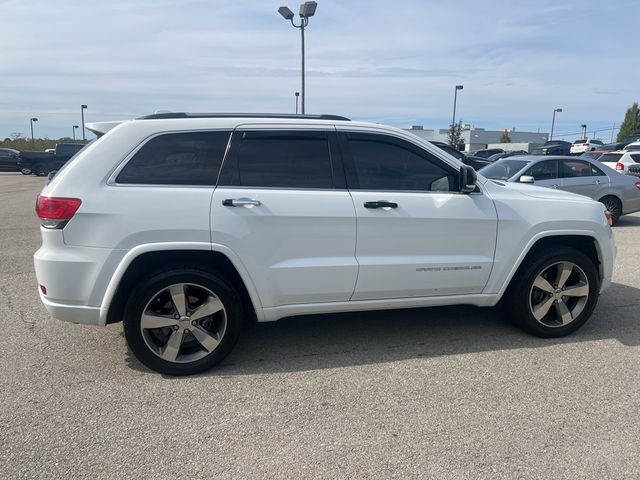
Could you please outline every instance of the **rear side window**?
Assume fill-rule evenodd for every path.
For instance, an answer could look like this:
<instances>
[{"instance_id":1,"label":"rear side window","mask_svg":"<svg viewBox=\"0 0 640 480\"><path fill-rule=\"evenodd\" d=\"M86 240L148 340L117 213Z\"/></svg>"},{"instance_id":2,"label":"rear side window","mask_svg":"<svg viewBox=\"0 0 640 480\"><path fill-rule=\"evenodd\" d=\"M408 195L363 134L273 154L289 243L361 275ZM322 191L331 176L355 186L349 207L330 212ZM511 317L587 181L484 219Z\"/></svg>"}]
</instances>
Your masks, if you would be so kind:
<instances>
[{"instance_id":1,"label":"rear side window","mask_svg":"<svg viewBox=\"0 0 640 480\"><path fill-rule=\"evenodd\" d=\"M238 132L233 143L231 157L225 165L220 184L236 186L280 188L320 188L327 189L334 188L329 138L327 132L275 131L247 132Z\"/></svg>"},{"instance_id":2,"label":"rear side window","mask_svg":"<svg viewBox=\"0 0 640 480\"><path fill-rule=\"evenodd\" d=\"M163 134L149 140L130 160L119 174L116 180L119 184L187 185L215 185L230 135L230 131L216 131L214 132L195 132Z\"/></svg>"},{"instance_id":3,"label":"rear side window","mask_svg":"<svg viewBox=\"0 0 640 480\"><path fill-rule=\"evenodd\" d=\"M589 162L578 160L561 160L560 166L563 179L564 178L585 177L600 176L605 174L593 166Z\"/></svg>"},{"instance_id":4,"label":"rear side window","mask_svg":"<svg viewBox=\"0 0 640 480\"><path fill-rule=\"evenodd\" d=\"M630 156L633 160L636 163L640 163L640 153L636 154L631 154Z\"/></svg>"}]
</instances>

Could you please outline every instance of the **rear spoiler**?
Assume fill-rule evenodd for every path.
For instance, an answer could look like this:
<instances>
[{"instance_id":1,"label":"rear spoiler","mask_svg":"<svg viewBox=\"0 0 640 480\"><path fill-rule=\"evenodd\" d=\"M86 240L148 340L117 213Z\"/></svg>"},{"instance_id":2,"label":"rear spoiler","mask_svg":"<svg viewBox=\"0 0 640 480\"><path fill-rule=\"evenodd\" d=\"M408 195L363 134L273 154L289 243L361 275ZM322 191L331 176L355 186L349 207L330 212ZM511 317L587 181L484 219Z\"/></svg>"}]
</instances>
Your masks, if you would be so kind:
<instances>
[{"instance_id":1,"label":"rear spoiler","mask_svg":"<svg viewBox=\"0 0 640 480\"><path fill-rule=\"evenodd\" d=\"M106 133L125 121L108 121L106 122L94 122L85 124L86 129L90 131L95 134L98 138Z\"/></svg>"}]
</instances>

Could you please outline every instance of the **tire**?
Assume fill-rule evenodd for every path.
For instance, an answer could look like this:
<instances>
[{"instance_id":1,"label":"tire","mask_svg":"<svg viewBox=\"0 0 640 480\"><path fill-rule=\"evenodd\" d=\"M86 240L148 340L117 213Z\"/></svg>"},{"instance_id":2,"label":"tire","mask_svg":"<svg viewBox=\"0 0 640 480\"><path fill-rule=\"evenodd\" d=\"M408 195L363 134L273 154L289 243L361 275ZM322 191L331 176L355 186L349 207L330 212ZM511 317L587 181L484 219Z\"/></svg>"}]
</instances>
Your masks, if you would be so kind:
<instances>
[{"instance_id":1,"label":"tire","mask_svg":"<svg viewBox=\"0 0 640 480\"><path fill-rule=\"evenodd\" d=\"M598 272L593 262L581 252L568 247L559 247L537 250L517 272L508 290L505 305L507 313L513 323L531 334L546 338L552 338L565 336L579 329L590 317L597 302L600 285Z\"/></svg>"},{"instance_id":2,"label":"tire","mask_svg":"<svg viewBox=\"0 0 640 480\"><path fill-rule=\"evenodd\" d=\"M21 168L20 171L23 175L31 175L32 172L31 169L27 168Z\"/></svg>"},{"instance_id":3,"label":"tire","mask_svg":"<svg viewBox=\"0 0 640 480\"><path fill-rule=\"evenodd\" d=\"M611 214L612 220L612 225L616 225L622 214L622 203L617 197L609 195L604 197L598 201L603 204Z\"/></svg>"},{"instance_id":4,"label":"tire","mask_svg":"<svg viewBox=\"0 0 640 480\"><path fill-rule=\"evenodd\" d=\"M142 279L131 293L126 303L123 320L125 337L131 350L139 361L154 371L169 375L189 375L206 371L224 359L230 352L237 341L243 324L243 314L242 303L236 290L218 273L188 265L175 267L162 272L156 272Z\"/></svg>"},{"instance_id":5,"label":"tire","mask_svg":"<svg viewBox=\"0 0 640 480\"><path fill-rule=\"evenodd\" d=\"M49 172L49 171L45 166L41 164L36 164L33 169L33 173L38 176L46 176Z\"/></svg>"}]
</instances>

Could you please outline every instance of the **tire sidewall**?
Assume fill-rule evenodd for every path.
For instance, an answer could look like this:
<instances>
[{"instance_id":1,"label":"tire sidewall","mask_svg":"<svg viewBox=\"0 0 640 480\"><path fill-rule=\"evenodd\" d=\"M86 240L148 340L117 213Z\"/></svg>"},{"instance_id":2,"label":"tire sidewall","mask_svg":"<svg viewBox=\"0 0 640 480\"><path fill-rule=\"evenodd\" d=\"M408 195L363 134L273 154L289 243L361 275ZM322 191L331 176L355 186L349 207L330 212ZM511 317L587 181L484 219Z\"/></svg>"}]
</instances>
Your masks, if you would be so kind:
<instances>
[{"instance_id":1,"label":"tire sidewall","mask_svg":"<svg viewBox=\"0 0 640 480\"><path fill-rule=\"evenodd\" d=\"M207 271L181 268L149 276L142 280L133 290L125 306L123 322L125 337L130 348L138 360L146 366L157 372L170 375L188 375L202 372L212 367L224 359L232 349L237 341L242 326L243 316L240 298L233 288L229 285L216 273ZM187 363L179 363L169 362L159 357L149 349L142 335L140 327L140 321L142 313L147 304L157 292L175 283L189 283L202 286L212 291L221 301L225 307L227 324L225 332L219 346L212 352L205 357L196 361Z\"/></svg>"},{"instance_id":2,"label":"tire sidewall","mask_svg":"<svg viewBox=\"0 0 640 480\"><path fill-rule=\"evenodd\" d=\"M522 272L518 272L519 277L509 297L509 311L512 321L527 331L539 336L549 338L565 336L579 329L590 317L597 303L599 293L600 283L598 271L590 259L579 251L567 248L562 248L546 253L542 253L530 262ZM552 264L565 261L573 263L580 267L586 275L589 282L589 297L583 310L570 324L558 327L550 327L542 324L535 319L529 305L531 288L536 277Z\"/></svg>"}]
</instances>

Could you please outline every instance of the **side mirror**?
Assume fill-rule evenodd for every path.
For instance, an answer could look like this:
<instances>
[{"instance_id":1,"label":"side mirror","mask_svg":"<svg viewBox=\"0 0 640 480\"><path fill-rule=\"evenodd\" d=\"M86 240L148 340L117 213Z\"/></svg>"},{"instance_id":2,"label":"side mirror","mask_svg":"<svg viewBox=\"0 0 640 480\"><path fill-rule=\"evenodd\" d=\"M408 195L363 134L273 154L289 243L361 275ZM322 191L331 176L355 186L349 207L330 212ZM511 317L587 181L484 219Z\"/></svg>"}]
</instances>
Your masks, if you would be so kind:
<instances>
[{"instance_id":1,"label":"side mirror","mask_svg":"<svg viewBox=\"0 0 640 480\"><path fill-rule=\"evenodd\" d=\"M525 175L524 175L519 178L519 182L521 183L525 183L532 184L535 182L535 178L533 176Z\"/></svg>"},{"instance_id":2,"label":"side mirror","mask_svg":"<svg viewBox=\"0 0 640 480\"><path fill-rule=\"evenodd\" d=\"M476 186L477 176L475 171L472 167L467 165L463 165L460 169L459 179L460 185L460 192L465 193L470 193L476 190Z\"/></svg>"}]
</instances>

